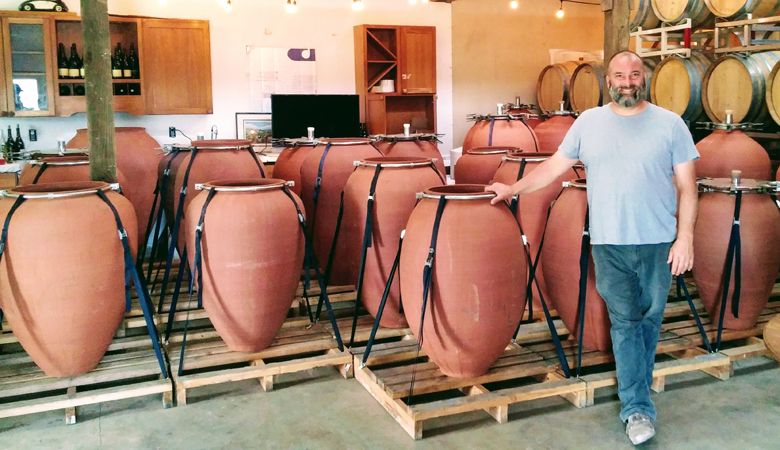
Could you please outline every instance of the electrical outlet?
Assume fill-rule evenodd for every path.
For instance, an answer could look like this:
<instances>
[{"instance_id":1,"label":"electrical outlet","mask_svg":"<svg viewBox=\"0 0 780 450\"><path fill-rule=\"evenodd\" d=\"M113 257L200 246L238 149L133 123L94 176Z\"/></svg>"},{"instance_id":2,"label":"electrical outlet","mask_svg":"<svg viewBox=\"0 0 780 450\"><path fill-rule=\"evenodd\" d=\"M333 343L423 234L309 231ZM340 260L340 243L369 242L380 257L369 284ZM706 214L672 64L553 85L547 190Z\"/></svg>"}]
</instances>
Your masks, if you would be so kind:
<instances>
[{"instance_id":1,"label":"electrical outlet","mask_svg":"<svg viewBox=\"0 0 780 450\"><path fill-rule=\"evenodd\" d=\"M176 136L176 129L174 126L170 126L169 129L169 137L171 138L175 138Z\"/></svg>"},{"instance_id":2,"label":"electrical outlet","mask_svg":"<svg viewBox=\"0 0 780 450\"><path fill-rule=\"evenodd\" d=\"M33 128L28 129L29 141L33 142L37 141L37 130Z\"/></svg>"}]
</instances>

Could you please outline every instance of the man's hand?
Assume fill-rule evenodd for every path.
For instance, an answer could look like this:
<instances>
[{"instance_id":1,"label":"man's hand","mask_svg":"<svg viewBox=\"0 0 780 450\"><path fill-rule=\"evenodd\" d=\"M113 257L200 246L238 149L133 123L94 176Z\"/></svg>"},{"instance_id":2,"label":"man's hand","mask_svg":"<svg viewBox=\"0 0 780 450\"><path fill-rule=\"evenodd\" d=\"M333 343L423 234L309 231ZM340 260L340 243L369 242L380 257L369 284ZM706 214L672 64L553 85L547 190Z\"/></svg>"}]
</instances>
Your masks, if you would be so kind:
<instances>
[{"instance_id":1,"label":"man's hand","mask_svg":"<svg viewBox=\"0 0 780 450\"><path fill-rule=\"evenodd\" d=\"M485 192L491 191L497 194L495 198L491 199L491 205L495 205L502 201L510 201L514 193L510 186L500 183L494 183L490 185L485 187Z\"/></svg>"},{"instance_id":2,"label":"man's hand","mask_svg":"<svg viewBox=\"0 0 780 450\"><path fill-rule=\"evenodd\" d=\"M671 264L671 271L674 276L680 275L687 271L692 269L694 260L693 243L693 239L688 237L679 237L673 244L670 250L667 263Z\"/></svg>"}]
</instances>

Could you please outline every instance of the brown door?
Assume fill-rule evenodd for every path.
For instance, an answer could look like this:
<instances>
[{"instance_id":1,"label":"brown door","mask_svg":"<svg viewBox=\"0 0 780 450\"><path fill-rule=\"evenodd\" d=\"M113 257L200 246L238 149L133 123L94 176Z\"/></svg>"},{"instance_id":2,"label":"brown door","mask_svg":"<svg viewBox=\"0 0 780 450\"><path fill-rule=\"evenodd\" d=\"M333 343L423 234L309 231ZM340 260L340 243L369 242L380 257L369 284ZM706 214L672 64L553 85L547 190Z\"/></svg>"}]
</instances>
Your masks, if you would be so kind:
<instances>
[{"instance_id":1,"label":"brown door","mask_svg":"<svg viewBox=\"0 0 780 450\"><path fill-rule=\"evenodd\" d=\"M209 26L207 21L159 19L144 19L142 23L143 31L143 48L142 53L147 114L207 114L212 112L211 66Z\"/></svg>"},{"instance_id":2,"label":"brown door","mask_svg":"<svg viewBox=\"0 0 780 450\"><path fill-rule=\"evenodd\" d=\"M401 50L400 54L401 86L401 93L405 94L436 93L436 27L401 27Z\"/></svg>"}]
</instances>

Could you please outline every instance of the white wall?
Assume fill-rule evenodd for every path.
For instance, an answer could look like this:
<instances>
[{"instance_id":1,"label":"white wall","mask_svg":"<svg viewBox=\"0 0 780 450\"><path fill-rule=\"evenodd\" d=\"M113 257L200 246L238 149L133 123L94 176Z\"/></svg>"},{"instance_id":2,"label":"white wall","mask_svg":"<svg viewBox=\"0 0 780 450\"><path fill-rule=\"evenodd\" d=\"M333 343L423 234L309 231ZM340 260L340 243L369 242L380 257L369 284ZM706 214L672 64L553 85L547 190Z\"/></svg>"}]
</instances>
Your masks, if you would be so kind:
<instances>
[{"instance_id":1,"label":"white wall","mask_svg":"<svg viewBox=\"0 0 780 450\"><path fill-rule=\"evenodd\" d=\"M460 146L467 131L474 123L466 121L466 115L476 113L494 113L496 104L513 101L518 95L524 103L536 103L536 88L539 72L550 63L549 49L563 49L585 51L598 50L603 47L604 17L600 5L564 4L565 18L557 19L554 14L561 4L553 0L521 0L518 10L509 10L509 0L459 0L452 3L453 49L454 58L453 91L456 100L454 108L454 146ZM599 3L593 0L589 3Z\"/></svg>"},{"instance_id":2,"label":"white wall","mask_svg":"<svg viewBox=\"0 0 780 450\"><path fill-rule=\"evenodd\" d=\"M351 11L349 0L299 0L299 10L295 15L284 12L284 0L232 0L234 10L229 14L224 11L217 0L167 0L163 6L159 0L109 0L108 9L111 14L210 20L211 37L213 115L137 116L121 113L115 114L116 126L142 126L161 143L183 142L182 138L168 139L168 126L177 126L193 139L198 132L207 135L212 124L217 124L220 138L235 138L235 113L251 111L247 93L249 89L248 58L245 51L247 45L271 47L288 46L317 49L317 94L355 94L353 26L360 24L424 25L437 27L437 50L438 132L445 134L442 152L448 154L452 144L452 52L451 7L445 3L411 6L404 0L365 0L366 8L359 12ZM38 142L26 145L31 149L55 149L57 139L69 139L77 128L86 128L86 115L80 113L68 118L0 118L1 129L21 123L23 138L27 138L26 128L33 127L38 130ZM0 9L17 9L20 0L0 0ZM80 1L64 0L72 12L79 12Z\"/></svg>"}]
</instances>

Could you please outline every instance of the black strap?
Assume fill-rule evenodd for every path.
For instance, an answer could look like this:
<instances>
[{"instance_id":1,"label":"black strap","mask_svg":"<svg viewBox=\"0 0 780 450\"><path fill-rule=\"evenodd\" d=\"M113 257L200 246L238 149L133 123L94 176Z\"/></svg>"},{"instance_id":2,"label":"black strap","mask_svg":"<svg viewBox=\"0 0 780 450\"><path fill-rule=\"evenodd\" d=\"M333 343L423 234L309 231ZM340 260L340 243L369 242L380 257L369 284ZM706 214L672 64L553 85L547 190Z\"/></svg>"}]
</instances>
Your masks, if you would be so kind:
<instances>
[{"instance_id":1,"label":"black strap","mask_svg":"<svg viewBox=\"0 0 780 450\"><path fill-rule=\"evenodd\" d=\"M707 335L695 306L689 292L686 284L682 275L678 275L676 278L676 293L678 302L683 298L683 294L690 308L703 342L709 353L713 352Z\"/></svg>"},{"instance_id":2,"label":"black strap","mask_svg":"<svg viewBox=\"0 0 780 450\"><path fill-rule=\"evenodd\" d=\"M202 276L202 238L206 212L209 205L218 191L215 189L211 189L208 194L201 211L197 227L196 226L195 236L194 273L197 278L198 290L197 307L202 308L203 291Z\"/></svg>"},{"instance_id":3,"label":"black strap","mask_svg":"<svg viewBox=\"0 0 780 450\"><path fill-rule=\"evenodd\" d=\"M580 259L579 264L580 270L577 314L578 328L578 341L576 367L576 374L578 378L581 374L584 332L586 309L587 291L588 269L590 250L589 219L589 208L586 208L585 219L582 236L580 251Z\"/></svg>"},{"instance_id":4,"label":"black strap","mask_svg":"<svg viewBox=\"0 0 780 450\"><path fill-rule=\"evenodd\" d=\"M741 248L740 225L740 213L742 197L742 192L738 190L735 194L735 203L733 219L725 263L722 285L723 285L719 315L716 344L715 351L719 351L720 347L730 284L733 266L734 272L734 289L732 295L731 311L734 317L738 317L741 288Z\"/></svg>"},{"instance_id":5,"label":"black strap","mask_svg":"<svg viewBox=\"0 0 780 450\"><path fill-rule=\"evenodd\" d=\"M555 349L562 370L566 378L570 378L570 368L553 320L536 276L536 269L542 249L546 232L548 220L556 197L548 208L545 226L540 241L540 245L534 262L531 261L531 254L530 245L525 236L521 222L518 216L514 215L516 221L523 237L523 245L525 249L526 259L529 270L529 276L528 283L526 287L526 296L529 312L529 322L532 322L533 310L533 287L535 284L545 318ZM516 339L523 321L522 320L522 315L513 335Z\"/></svg>"},{"instance_id":6,"label":"black strap","mask_svg":"<svg viewBox=\"0 0 780 450\"><path fill-rule=\"evenodd\" d=\"M492 146L493 144L493 135L495 122L495 118L491 116L489 123L488 141L487 146Z\"/></svg>"},{"instance_id":7,"label":"black strap","mask_svg":"<svg viewBox=\"0 0 780 450\"><path fill-rule=\"evenodd\" d=\"M5 248L7 244L8 235L8 231L10 224L11 219L16 211L26 200L23 195L19 195L14 202L7 215L5 219L0 237L0 259L3 256Z\"/></svg>"},{"instance_id":8,"label":"black strap","mask_svg":"<svg viewBox=\"0 0 780 450\"><path fill-rule=\"evenodd\" d=\"M161 177L158 174L158 179L154 191L154 197L146 228L143 244L139 246L139 253L137 265L140 269L143 260L146 255L146 245L152 235L152 245L149 265L145 279L150 280L152 274L153 266L156 261L157 251L164 214L163 204L167 193L168 185L168 181L170 177L170 168L173 162L181 152L178 150L173 150L171 154L167 155L167 161ZM152 234L152 229L154 225L154 230Z\"/></svg>"},{"instance_id":9,"label":"black strap","mask_svg":"<svg viewBox=\"0 0 780 450\"><path fill-rule=\"evenodd\" d=\"M532 285L532 281L538 284L536 274L538 270L538 265L539 265L546 234L548 224L552 209L555 204L564 191L563 187L548 207L546 215L545 224L540 240L539 248L535 257L530 267L529 281L528 284L527 289L529 301L533 301ZM514 334L516 337L519 332L519 328L522 322L520 322ZM521 227L522 231L522 223L518 218L518 223ZM530 244L529 246L529 256L530 254Z\"/></svg>"},{"instance_id":10,"label":"black strap","mask_svg":"<svg viewBox=\"0 0 780 450\"><path fill-rule=\"evenodd\" d=\"M24 196L19 195L14 202L7 215L5 219L0 237L0 258L1 260L3 255L7 244L8 230L10 223L11 219L15 212L21 205L26 200ZM2 323L4 314L2 309L0 309L0 330L2 330Z\"/></svg>"},{"instance_id":11,"label":"black strap","mask_svg":"<svg viewBox=\"0 0 780 450\"><path fill-rule=\"evenodd\" d=\"M525 170L527 165L527 161L524 157L520 162L520 164L515 181L519 181L524 175ZM519 195L517 194L512 197L510 205L510 210L512 211L513 215L517 215L518 208L519 204Z\"/></svg>"},{"instance_id":12,"label":"black strap","mask_svg":"<svg viewBox=\"0 0 780 450\"><path fill-rule=\"evenodd\" d=\"M188 248L185 247L182 252L180 268L177 274L173 292L171 298L171 302L168 313L168 320L166 324L165 335L165 342L169 340L174 324L175 314L177 310L178 302L180 296L185 272L189 274L189 295L192 296L193 288L193 282L194 278L190 272L188 261ZM186 320L189 321L189 314Z\"/></svg>"},{"instance_id":13,"label":"black strap","mask_svg":"<svg viewBox=\"0 0 780 450\"><path fill-rule=\"evenodd\" d=\"M284 193L291 200L296 210L300 227L304 237L306 251L309 255L309 260L314 271L320 287L320 304L325 304L337 343L339 351L343 351L344 348L339 329L331 303L327 294L327 285L324 277L319 269L319 264L313 250L312 244L307 232L306 222L305 217L286 184L283 188ZM304 272L308 274L309 267L304 267Z\"/></svg>"},{"instance_id":14,"label":"black strap","mask_svg":"<svg viewBox=\"0 0 780 450\"><path fill-rule=\"evenodd\" d=\"M138 296L139 303L142 309L148 331L152 344L163 378L167 378L168 376L166 365L163 357L158 335L152 315L152 305L144 282L136 268L132 255L126 230L123 225L118 212L110 200L102 190L98 190L97 195L110 209L114 217L119 235L123 248L125 267L125 275L126 284L129 278L130 278Z\"/></svg>"},{"instance_id":15,"label":"black strap","mask_svg":"<svg viewBox=\"0 0 780 450\"><path fill-rule=\"evenodd\" d=\"M402 232L399 240L398 249L385 286L374 322L371 331L362 359L362 365L365 366L373 346L387 300L390 294L395 277L399 267L402 244L405 230Z\"/></svg>"},{"instance_id":16,"label":"black strap","mask_svg":"<svg viewBox=\"0 0 780 450\"><path fill-rule=\"evenodd\" d=\"M255 163L259 171L262 178L266 178L266 174L264 170L263 166L258 159L252 147L250 147L247 149L252 159Z\"/></svg>"},{"instance_id":17,"label":"black strap","mask_svg":"<svg viewBox=\"0 0 780 450\"><path fill-rule=\"evenodd\" d=\"M316 216L323 179L325 161L332 145L330 142L325 147L323 153L320 158L318 165L317 175L315 179L313 194L313 210L311 214L311 221L312 238L314 233L314 227L316 223Z\"/></svg>"},{"instance_id":18,"label":"black strap","mask_svg":"<svg viewBox=\"0 0 780 450\"><path fill-rule=\"evenodd\" d=\"M196 229L195 246L195 252L193 264L194 273L190 278L190 282L189 295L192 296L194 280L197 279L197 308L202 308L203 293L202 272L202 236L206 210L218 191L214 188L208 192L207 197L202 208ZM185 350L190 317L188 312L185 324L181 348L180 350L179 375L182 375L184 369ZM175 315L176 302L172 301L168 322L166 328L166 341L169 337L172 329L173 320ZM178 297L179 288L174 293L174 297ZM185 248L183 258L186 258L187 249Z\"/></svg>"},{"instance_id":19,"label":"black strap","mask_svg":"<svg viewBox=\"0 0 780 450\"><path fill-rule=\"evenodd\" d=\"M423 269L423 285L420 321L418 332L418 342L415 360L417 360L424 341L423 331L426 310L429 299L429 295L432 279L432 270L435 258L438 237L442 216L447 202L446 198L443 194L439 199L437 208L432 228L431 239L427 257ZM410 385L409 399L412 398L415 380L416 370L413 370Z\"/></svg>"},{"instance_id":20,"label":"black strap","mask_svg":"<svg viewBox=\"0 0 780 450\"><path fill-rule=\"evenodd\" d=\"M34 178L31 184L37 184L41 177L48 167L48 163L44 162L42 162L39 169Z\"/></svg>"},{"instance_id":21,"label":"black strap","mask_svg":"<svg viewBox=\"0 0 780 450\"><path fill-rule=\"evenodd\" d=\"M324 288L321 289L320 298L324 295L330 283L338 241L340 236L341 225L343 220L344 204L344 195L342 190L340 197L340 204L338 212L334 234L331 244L331 247L329 251L327 263L325 267L324 280ZM321 313L323 302L319 301L317 306L316 313L314 318L315 322L319 320ZM312 249L312 257L315 256ZM312 229L312 236L314 233L314 229Z\"/></svg>"},{"instance_id":22,"label":"black strap","mask_svg":"<svg viewBox=\"0 0 780 450\"><path fill-rule=\"evenodd\" d=\"M187 188L192 167L198 153L198 147L192 147L191 154L184 176L179 195L179 200L175 214L174 222L170 226L171 229L169 247L166 259L165 269L162 281L160 299L158 305L158 313L162 313L162 309L172 266L174 253L177 248L179 229L184 213L185 201L187 194ZM183 270L186 264L185 260L181 259L179 271ZM185 243L182 247L187 247Z\"/></svg>"},{"instance_id":23,"label":"black strap","mask_svg":"<svg viewBox=\"0 0 780 450\"><path fill-rule=\"evenodd\" d=\"M372 246L373 237L374 209L376 190L378 181L382 168L382 164L377 164L374 173L370 186L367 200L366 213L363 238L361 246L360 260L358 274L356 284L356 298L353 311L351 332L348 346L352 346L355 336L360 305L361 304L363 283L368 248ZM332 250L332 254L335 250L335 244Z\"/></svg>"}]
</instances>

